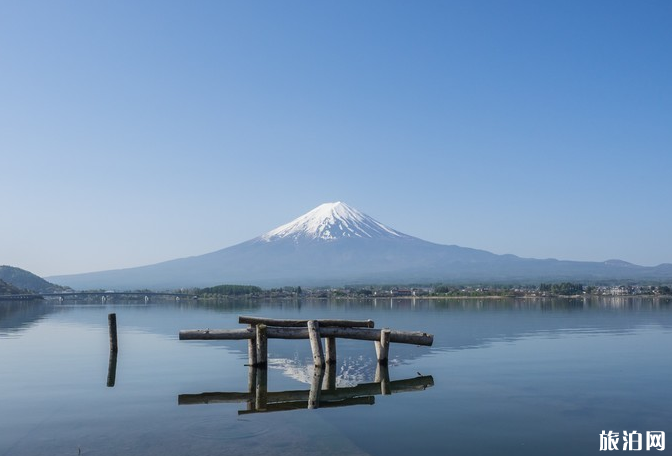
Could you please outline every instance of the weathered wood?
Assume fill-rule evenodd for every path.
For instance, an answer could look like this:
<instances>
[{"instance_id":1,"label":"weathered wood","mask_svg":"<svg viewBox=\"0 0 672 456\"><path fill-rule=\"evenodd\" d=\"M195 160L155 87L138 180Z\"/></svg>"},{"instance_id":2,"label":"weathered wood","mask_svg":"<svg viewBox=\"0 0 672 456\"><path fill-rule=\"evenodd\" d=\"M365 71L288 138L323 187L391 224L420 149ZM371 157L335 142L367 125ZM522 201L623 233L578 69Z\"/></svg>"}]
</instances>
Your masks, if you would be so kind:
<instances>
[{"instance_id":1,"label":"weathered wood","mask_svg":"<svg viewBox=\"0 0 672 456\"><path fill-rule=\"evenodd\" d=\"M249 339L248 342L248 365L253 366L257 364L256 340L257 339ZM254 329L251 325L250 329Z\"/></svg>"},{"instance_id":2,"label":"weathered wood","mask_svg":"<svg viewBox=\"0 0 672 456\"><path fill-rule=\"evenodd\" d=\"M391 389L391 384L389 376L389 370L387 364L382 363L378 363L375 373L375 382L380 383L380 390L382 395L388 395L392 394Z\"/></svg>"},{"instance_id":3,"label":"weathered wood","mask_svg":"<svg viewBox=\"0 0 672 456\"><path fill-rule=\"evenodd\" d=\"M244 328L242 329L238 329L224 330L220 329L214 330L207 329L203 330L181 330L179 333L179 340L234 340L255 339L255 330L251 328Z\"/></svg>"},{"instance_id":4,"label":"weathered wood","mask_svg":"<svg viewBox=\"0 0 672 456\"><path fill-rule=\"evenodd\" d=\"M265 410L257 410L253 408L246 410L239 410L237 414L242 415L257 413L277 412L301 409L307 409L309 404L305 401L296 401L292 402L288 402L268 403ZM330 401L320 400L319 408L330 408L360 405L375 405L375 396L362 396L360 397L356 397L334 401Z\"/></svg>"},{"instance_id":5,"label":"weathered wood","mask_svg":"<svg viewBox=\"0 0 672 456\"><path fill-rule=\"evenodd\" d=\"M320 334L324 337L333 337L363 340L380 341L381 329L365 328L343 328L329 327L323 329ZM390 342L429 346L433 345L433 335L424 332L416 331L406 331L390 330Z\"/></svg>"},{"instance_id":6,"label":"weathered wood","mask_svg":"<svg viewBox=\"0 0 672 456\"><path fill-rule=\"evenodd\" d=\"M325 339L326 363L329 364L334 364L337 362L336 353L336 337L328 337Z\"/></svg>"},{"instance_id":7,"label":"weathered wood","mask_svg":"<svg viewBox=\"0 0 672 456\"><path fill-rule=\"evenodd\" d=\"M178 405L229 403L255 401L255 393L243 392L207 392L196 394L182 394L178 396ZM334 390L321 390L320 401L334 401L363 396L373 396L381 394L381 386L380 382L359 384L353 387L338 388ZM434 385L433 376L419 376L402 380L389 381L389 391L393 394L424 390ZM302 401L307 404L310 394L310 390L289 390L291 391L267 392L267 403ZM382 369L378 374L381 380L385 377ZM384 369L385 365L380 367Z\"/></svg>"},{"instance_id":8,"label":"weathered wood","mask_svg":"<svg viewBox=\"0 0 672 456\"><path fill-rule=\"evenodd\" d=\"M314 365L318 367L322 367L325 365L324 354L321 341L320 334L320 327L318 322L314 320L310 320L307 324L307 328L309 335L311 348L313 357Z\"/></svg>"},{"instance_id":9,"label":"weathered wood","mask_svg":"<svg viewBox=\"0 0 672 456\"><path fill-rule=\"evenodd\" d=\"M251 364L250 364L248 368L248 392L253 393L255 393L256 389L257 381L257 367Z\"/></svg>"},{"instance_id":10,"label":"weathered wood","mask_svg":"<svg viewBox=\"0 0 672 456\"><path fill-rule=\"evenodd\" d=\"M110 350L109 356L108 367L107 383L107 387L114 387L116 382L117 355L117 351Z\"/></svg>"},{"instance_id":11,"label":"weathered wood","mask_svg":"<svg viewBox=\"0 0 672 456\"><path fill-rule=\"evenodd\" d=\"M336 364L327 362L325 376L324 389L331 390L336 390L336 377L337 375Z\"/></svg>"},{"instance_id":12,"label":"weathered wood","mask_svg":"<svg viewBox=\"0 0 672 456\"><path fill-rule=\"evenodd\" d=\"M256 366L260 366L262 367L267 365L267 329L266 325L261 324L256 326L256 363L253 364Z\"/></svg>"},{"instance_id":13,"label":"weathered wood","mask_svg":"<svg viewBox=\"0 0 672 456\"><path fill-rule=\"evenodd\" d=\"M254 331L248 328L231 330L182 330L179 334L180 340L241 340L254 338ZM380 341L381 330L372 328L353 328L325 327L320 330L321 337L330 337L374 341ZM390 342L429 346L433 345L433 334L417 331L406 331L390 330ZM309 339L308 328L289 327L267 327L267 338L296 339Z\"/></svg>"},{"instance_id":14,"label":"weathered wood","mask_svg":"<svg viewBox=\"0 0 672 456\"><path fill-rule=\"evenodd\" d=\"M116 314L111 312L108 316L109 337L110 345L110 351L111 351L117 354L118 350L117 325Z\"/></svg>"},{"instance_id":15,"label":"weathered wood","mask_svg":"<svg viewBox=\"0 0 672 456\"><path fill-rule=\"evenodd\" d=\"M320 399L322 383L323 381L325 372L323 367L316 367L313 373L313 377L311 383L311 387L309 393L308 404L307 409L315 409L320 407Z\"/></svg>"},{"instance_id":16,"label":"weathered wood","mask_svg":"<svg viewBox=\"0 0 672 456\"><path fill-rule=\"evenodd\" d=\"M386 328L382 328L380 335L380 341L375 341L375 346L377 358L379 364L387 364L388 360L389 347L390 339L390 330Z\"/></svg>"},{"instance_id":17,"label":"weathered wood","mask_svg":"<svg viewBox=\"0 0 672 456\"><path fill-rule=\"evenodd\" d=\"M209 392L197 394L180 394L178 397L178 405L202 405L224 403L237 403L249 401L255 402L256 390L256 383L251 392Z\"/></svg>"},{"instance_id":18,"label":"weathered wood","mask_svg":"<svg viewBox=\"0 0 672 456\"><path fill-rule=\"evenodd\" d=\"M268 400L268 390L267 386L268 376L268 372L266 368L259 368L257 374L256 378L257 382L255 396L255 408L258 410L265 410L267 406Z\"/></svg>"},{"instance_id":19,"label":"weathered wood","mask_svg":"<svg viewBox=\"0 0 672 456\"><path fill-rule=\"evenodd\" d=\"M250 325L264 324L270 327L307 327L308 320L284 319L276 319L248 316L239 316L239 323L244 324L252 324ZM330 319L320 319L318 320L320 327L358 327L373 328L375 323L371 320L352 320Z\"/></svg>"}]
</instances>

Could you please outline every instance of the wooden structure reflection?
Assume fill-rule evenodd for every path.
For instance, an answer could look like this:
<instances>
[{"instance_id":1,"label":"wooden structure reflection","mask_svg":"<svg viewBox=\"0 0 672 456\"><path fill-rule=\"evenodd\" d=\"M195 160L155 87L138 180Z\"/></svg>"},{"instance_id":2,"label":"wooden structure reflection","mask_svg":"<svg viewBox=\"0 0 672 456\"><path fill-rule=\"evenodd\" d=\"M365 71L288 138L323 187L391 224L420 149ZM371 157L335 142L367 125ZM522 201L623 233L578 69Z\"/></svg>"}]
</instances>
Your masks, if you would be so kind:
<instances>
[{"instance_id":1,"label":"wooden structure reflection","mask_svg":"<svg viewBox=\"0 0 672 456\"><path fill-rule=\"evenodd\" d=\"M390 381L388 366L378 363L374 382L361 384L351 387L336 388L336 370L334 364L327 364L325 368L315 367L309 390L298 390L274 392L268 392L268 370L249 365L248 392L208 392L197 394L182 394L178 396L178 405L229 403L247 403L247 408L238 412L240 414L335 407L358 405L374 405L376 395L386 395L414 391L422 391L434 385L433 376L420 376L403 380Z\"/></svg>"}]
</instances>

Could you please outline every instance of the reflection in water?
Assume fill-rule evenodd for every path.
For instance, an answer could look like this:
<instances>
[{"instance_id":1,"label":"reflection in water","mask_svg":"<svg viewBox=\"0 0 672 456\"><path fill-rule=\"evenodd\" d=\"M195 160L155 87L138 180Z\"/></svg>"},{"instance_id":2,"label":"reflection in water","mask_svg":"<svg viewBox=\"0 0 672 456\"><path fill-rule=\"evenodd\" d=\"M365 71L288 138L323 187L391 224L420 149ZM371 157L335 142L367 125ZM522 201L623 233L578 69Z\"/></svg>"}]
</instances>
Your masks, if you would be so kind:
<instances>
[{"instance_id":1,"label":"reflection in water","mask_svg":"<svg viewBox=\"0 0 672 456\"><path fill-rule=\"evenodd\" d=\"M420 376L403 380L389 381L389 368L385 365L379 363L376 373L376 380L372 383L365 383L350 387L336 388L336 370L334 364L327 364L325 368L314 368L310 389L274 392L269 392L267 382L268 372L266 368L249 367L248 384L248 392L208 392L197 394L182 394L178 396L178 405L246 402L247 406L246 410L239 410L239 415L252 413L351 406L352 405L373 405L375 401L374 395L386 395L414 391L422 391L434 385L433 376Z\"/></svg>"},{"instance_id":2,"label":"reflection in water","mask_svg":"<svg viewBox=\"0 0 672 456\"><path fill-rule=\"evenodd\" d=\"M327 301L231 303L207 307L189 302L142 305L64 305L45 303L0 304L0 404L0 455L77 454L140 456L226 455L263 456L311 454L353 456L516 454L522 456L596 454L600 430L665 429L672 420L672 400L669 390L672 366L668 361L672 334L672 309L668 300L622 297L590 300L433 300L377 301ZM405 385L385 379L384 370L375 377L376 357L371 342L340 340L336 376L325 370L319 390L320 375L314 377L311 352L305 340L286 340L272 344L265 388L263 375L257 382L260 371L249 371L250 383L246 382L247 341L199 341L192 345L179 342L175 334L184 327L234 327L241 313L284 318L373 319L380 326L420 329L436 334L432 349L395 344L390 362L392 378L408 378L408 389L431 387L422 393L376 397L386 391L397 393ZM117 365L109 358L107 316L109 312L118 312L120 341L124 352ZM184 407L174 402L178 392L224 391L190 396L193 403L235 402L227 407ZM307 410L312 390L320 409L335 404L337 408L311 413L253 413L296 406ZM435 383L415 377L415 372L431 372ZM106 375L120 381L108 389L103 383ZM190 395L180 395L179 403L188 403ZM345 406L375 402L375 406Z\"/></svg>"},{"instance_id":3,"label":"reflection in water","mask_svg":"<svg viewBox=\"0 0 672 456\"><path fill-rule=\"evenodd\" d=\"M370 348L362 354L361 344L352 343L348 345L344 342L341 346L337 372L334 380L337 387L355 386L362 383L370 382L373 377L379 363L376 361L374 350ZM306 384L311 384L314 369L312 364L306 364L306 360L298 357L290 358L275 358L269 359L268 368L281 371L284 376ZM273 355L280 353L286 353L286 348L278 344ZM401 364L399 358L393 358L387 365L393 366Z\"/></svg>"},{"instance_id":4,"label":"reflection in water","mask_svg":"<svg viewBox=\"0 0 672 456\"><path fill-rule=\"evenodd\" d=\"M0 301L0 338L12 336L28 328L41 320L53 311L53 306L40 300L38 301Z\"/></svg>"},{"instance_id":5,"label":"reflection in water","mask_svg":"<svg viewBox=\"0 0 672 456\"><path fill-rule=\"evenodd\" d=\"M117 351L113 350L110 350L109 357L108 368L107 383L107 387L114 387L116 382L117 357Z\"/></svg>"}]
</instances>

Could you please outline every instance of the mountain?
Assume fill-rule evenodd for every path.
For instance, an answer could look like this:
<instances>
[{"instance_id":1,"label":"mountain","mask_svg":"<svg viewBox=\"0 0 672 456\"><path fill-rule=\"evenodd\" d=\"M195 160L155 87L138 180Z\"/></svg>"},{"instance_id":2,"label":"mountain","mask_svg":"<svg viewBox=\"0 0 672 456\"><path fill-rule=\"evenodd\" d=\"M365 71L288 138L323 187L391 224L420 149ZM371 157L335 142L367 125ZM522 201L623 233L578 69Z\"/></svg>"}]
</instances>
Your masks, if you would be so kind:
<instances>
[{"instance_id":1,"label":"mountain","mask_svg":"<svg viewBox=\"0 0 672 456\"><path fill-rule=\"evenodd\" d=\"M339 202L335 203L325 203L292 221L273 230L257 238L265 242L276 242L285 239L292 239L297 243L305 241L333 241L350 238L373 239L413 239L413 238L390 228L344 203Z\"/></svg>"},{"instance_id":2,"label":"mountain","mask_svg":"<svg viewBox=\"0 0 672 456\"><path fill-rule=\"evenodd\" d=\"M0 280L1 280L19 289L36 293L51 293L67 290L64 287L51 283L40 277L28 271L15 267L4 265L0 266Z\"/></svg>"},{"instance_id":3,"label":"mountain","mask_svg":"<svg viewBox=\"0 0 672 456\"><path fill-rule=\"evenodd\" d=\"M172 289L183 287L201 287L227 283L251 284L263 286L304 285L337 285L363 283L411 283L517 282L524 283L544 281L646 280L671 279L672 264L644 267L617 260L590 262L528 259L510 255L497 255L483 250L431 243L399 232L341 202L323 204L292 221L251 240L212 253L140 267L49 278L55 282L79 289L101 288L126 290L143 288Z\"/></svg>"},{"instance_id":4,"label":"mountain","mask_svg":"<svg viewBox=\"0 0 672 456\"><path fill-rule=\"evenodd\" d=\"M26 293L26 291L18 288L0 279L0 295L15 295L22 294Z\"/></svg>"}]
</instances>

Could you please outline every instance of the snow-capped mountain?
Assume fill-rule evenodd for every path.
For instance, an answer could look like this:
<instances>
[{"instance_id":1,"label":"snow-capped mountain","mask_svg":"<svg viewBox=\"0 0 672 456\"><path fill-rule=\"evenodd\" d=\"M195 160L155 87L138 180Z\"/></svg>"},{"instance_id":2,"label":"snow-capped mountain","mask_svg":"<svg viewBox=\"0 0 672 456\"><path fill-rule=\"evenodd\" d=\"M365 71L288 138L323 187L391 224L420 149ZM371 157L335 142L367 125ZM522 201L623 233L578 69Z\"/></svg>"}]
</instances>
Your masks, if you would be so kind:
<instances>
[{"instance_id":1,"label":"snow-capped mountain","mask_svg":"<svg viewBox=\"0 0 672 456\"><path fill-rule=\"evenodd\" d=\"M502 282L517 283L548 281L648 279L668 279L672 274L672 265L666 264L651 268L634 265L616 260L601 262L585 262L527 259L511 255L497 255L486 251L450 245L435 244L399 232L341 202L323 204L290 222L246 242L203 255L179 259L142 267L65 276L49 277L50 281L77 289L108 289L127 290L148 288L157 290L209 286L221 284L251 284L263 286L334 286L348 284L377 284Z\"/></svg>"},{"instance_id":2,"label":"snow-capped mountain","mask_svg":"<svg viewBox=\"0 0 672 456\"><path fill-rule=\"evenodd\" d=\"M410 238L410 237L388 227L342 202L323 204L288 223L270 231L260 237L262 241L271 242L281 239L290 238L298 242L305 239L314 240L331 241L343 238L374 238L378 237L393 238Z\"/></svg>"}]
</instances>

